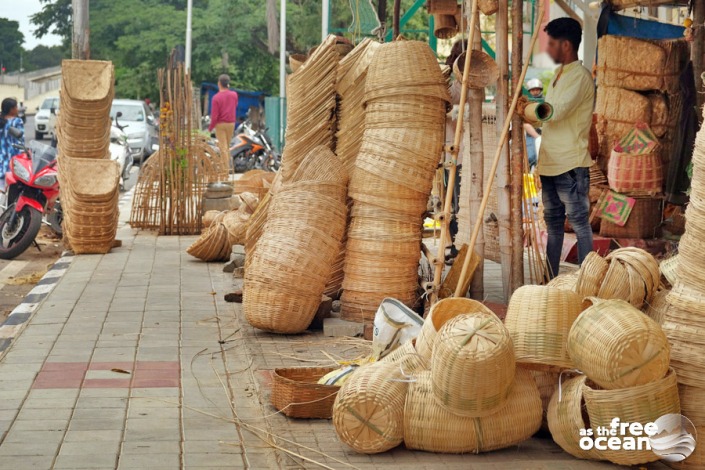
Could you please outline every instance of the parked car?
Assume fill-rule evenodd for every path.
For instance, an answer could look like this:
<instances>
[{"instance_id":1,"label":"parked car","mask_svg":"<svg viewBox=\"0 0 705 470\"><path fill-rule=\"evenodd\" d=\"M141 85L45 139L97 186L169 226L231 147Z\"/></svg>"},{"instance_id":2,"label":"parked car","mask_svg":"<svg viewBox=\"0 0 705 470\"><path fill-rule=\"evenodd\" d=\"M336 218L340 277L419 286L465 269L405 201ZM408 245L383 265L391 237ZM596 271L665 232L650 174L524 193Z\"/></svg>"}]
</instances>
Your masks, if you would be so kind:
<instances>
[{"instance_id":1,"label":"parked car","mask_svg":"<svg viewBox=\"0 0 705 470\"><path fill-rule=\"evenodd\" d=\"M41 106L37 108L37 113L34 120L35 132L35 139L40 140L44 139L47 136L54 136L56 121L56 114L59 108L59 97L49 97L42 102Z\"/></svg>"},{"instance_id":2,"label":"parked car","mask_svg":"<svg viewBox=\"0 0 705 470\"><path fill-rule=\"evenodd\" d=\"M153 143L158 140L158 129L157 122L151 111L145 102L140 100L115 99L112 104L110 114L111 120L115 121L117 113L121 113L119 120L120 124L127 136L127 141L135 160L143 161L153 153Z\"/></svg>"}]
</instances>

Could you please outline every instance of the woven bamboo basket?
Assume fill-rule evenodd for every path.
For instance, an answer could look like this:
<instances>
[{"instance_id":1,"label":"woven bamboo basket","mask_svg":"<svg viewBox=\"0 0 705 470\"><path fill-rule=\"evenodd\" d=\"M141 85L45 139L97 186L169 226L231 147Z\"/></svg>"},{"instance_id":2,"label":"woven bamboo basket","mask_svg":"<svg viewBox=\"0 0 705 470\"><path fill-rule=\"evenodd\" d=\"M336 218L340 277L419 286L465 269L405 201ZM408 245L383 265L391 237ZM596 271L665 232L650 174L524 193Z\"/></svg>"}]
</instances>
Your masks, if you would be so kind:
<instances>
[{"instance_id":1,"label":"woven bamboo basket","mask_svg":"<svg viewBox=\"0 0 705 470\"><path fill-rule=\"evenodd\" d=\"M494 414L483 418L474 418L455 415L436 403L434 399L431 372L421 372L410 386L406 401L404 413L404 440L407 448L432 452L449 453L480 453L514 446L528 439L539 429L541 422L541 401L536 384L528 371L518 369L506 404Z\"/></svg>"},{"instance_id":2,"label":"woven bamboo basket","mask_svg":"<svg viewBox=\"0 0 705 470\"><path fill-rule=\"evenodd\" d=\"M458 26L455 19L455 11L450 14L434 14L434 36L440 39L450 39L458 34Z\"/></svg>"},{"instance_id":3,"label":"woven bamboo basket","mask_svg":"<svg viewBox=\"0 0 705 470\"><path fill-rule=\"evenodd\" d=\"M530 371L533 378L537 386L541 400L543 412L543 416L541 428L542 430L549 431L547 417L548 408L552 397L558 389L558 385L560 374L555 372L538 371L526 369ZM524 368L519 366L517 370Z\"/></svg>"},{"instance_id":4,"label":"woven bamboo basket","mask_svg":"<svg viewBox=\"0 0 705 470\"><path fill-rule=\"evenodd\" d=\"M499 319L492 313L477 312L470 314L462 314L448 321L439 332L433 349L431 370L434 396L439 404L455 414L473 417L482 417L492 414L504 405L511 389L515 368L515 356L510 334Z\"/></svg>"},{"instance_id":5,"label":"woven bamboo basket","mask_svg":"<svg viewBox=\"0 0 705 470\"><path fill-rule=\"evenodd\" d=\"M567 274L562 274L557 276L547 283L546 286L569 291L573 291L575 287L579 272L577 271Z\"/></svg>"},{"instance_id":6,"label":"woven bamboo basket","mask_svg":"<svg viewBox=\"0 0 705 470\"><path fill-rule=\"evenodd\" d=\"M592 380L604 389L614 389L632 387L662 379L668 370L670 349L666 336L657 323L625 301L617 300L609 300L594 305L583 312L574 323L568 338L568 352L576 367L584 372Z\"/></svg>"},{"instance_id":7,"label":"woven bamboo basket","mask_svg":"<svg viewBox=\"0 0 705 470\"><path fill-rule=\"evenodd\" d=\"M202 223L203 227L208 227L212 224L215 219L221 212L222 211L211 210L213 211L207 211L204 215L202 219Z\"/></svg>"},{"instance_id":8,"label":"woven bamboo basket","mask_svg":"<svg viewBox=\"0 0 705 470\"><path fill-rule=\"evenodd\" d=\"M294 418L307 418L330 419L332 415L333 404L340 386L322 385L317 383L319 379L337 368L307 367L305 368L287 368L275 369L273 375L272 396L271 400L274 407L285 415Z\"/></svg>"},{"instance_id":9,"label":"woven bamboo basket","mask_svg":"<svg viewBox=\"0 0 705 470\"><path fill-rule=\"evenodd\" d=\"M663 85L663 73L666 63L666 54L663 48L652 42L623 36L605 35L598 42L600 53L597 66L597 78L598 86L612 86L626 89L643 91L652 90L660 90Z\"/></svg>"},{"instance_id":10,"label":"woven bamboo basket","mask_svg":"<svg viewBox=\"0 0 705 470\"><path fill-rule=\"evenodd\" d=\"M603 86L598 88L595 109L597 117L596 128L600 145L600 155L604 162L602 170L607 172L607 165L614 145L638 123L651 121L651 104L648 98L638 93L620 88Z\"/></svg>"},{"instance_id":11,"label":"woven bamboo basket","mask_svg":"<svg viewBox=\"0 0 705 470\"><path fill-rule=\"evenodd\" d=\"M678 470L699 470L705 467L705 446L699 445L689 457L683 461L679 462L668 462L667 464L670 468ZM695 430L697 436L701 436L705 435L705 426L697 426Z\"/></svg>"},{"instance_id":12,"label":"woven bamboo basket","mask_svg":"<svg viewBox=\"0 0 705 470\"><path fill-rule=\"evenodd\" d=\"M423 325L416 342L416 349L421 356L431 359L434 346L438 333L447 322L458 315L465 314L475 313L479 312L488 314L493 313L486 306L474 300L465 298L447 298L440 301L433 305Z\"/></svg>"},{"instance_id":13,"label":"woven bamboo basket","mask_svg":"<svg viewBox=\"0 0 705 470\"><path fill-rule=\"evenodd\" d=\"M522 286L514 292L509 303L505 320L505 325L511 336L517 363L538 368L548 368L552 367L573 368L573 363L566 348L567 338L572 325L582 310L582 297L573 292L545 286Z\"/></svg>"},{"instance_id":14,"label":"woven bamboo basket","mask_svg":"<svg viewBox=\"0 0 705 470\"><path fill-rule=\"evenodd\" d=\"M406 375L411 374L415 374L419 372L428 370L430 367L430 361L426 358L418 354L415 346L416 340L414 339L402 345L381 359L381 362L389 363L397 365L400 367L400 371Z\"/></svg>"},{"instance_id":15,"label":"woven bamboo basket","mask_svg":"<svg viewBox=\"0 0 705 470\"><path fill-rule=\"evenodd\" d=\"M372 454L388 451L402 443L404 435L404 405L409 384L401 376L398 365L382 362L377 362L359 368L343 385L338 393L333 409L333 423L339 439L359 453Z\"/></svg>"},{"instance_id":16,"label":"woven bamboo basket","mask_svg":"<svg viewBox=\"0 0 705 470\"><path fill-rule=\"evenodd\" d=\"M647 304L645 313L657 323L661 326L664 324L666 315L667 305L667 297L670 291L665 289L660 289L655 294L651 302Z\"/></svg>"},{"instance_id":17,"label":"woven bamboo basket","mask_svg":"<svg viewBox=\"0 0 705 470\"><path fill-rule=\"evenodd\" d=\"M229 236L227 228L223 223L226 213L221 213L216 217L212 223L194 243L187 249L187 253L197 258L207 262L220 261L224 261L228 259L232 250L232 244L229 243Z\"/></svg>"},{"instance_id":18,"label":"woven bamboo basket","mask_svg":"<svg viewBox=\"0 0 705 470\"><path fill-rule=\"evenodd\" d=\"M675 255L660 262L659 267L661 272L671 286L675 286L676 282L678 278L677 276L679 260L679 255Z\"/></svg>"},{"instance_id":19,"label":"woven bamboo basket","mask_svg":"<svg viewBox=\"0 0 705 470\"><path fill-rule=\"evenodd\" d=\"M612 252L605 258L609 266L597 296L604 299L621 299L629 301L635 307L641 309L645 303L650 302L654 293L660 284L660 273L658 263L653 256L644 250L637 248L629 247L619 249Z\"/></svg>"},{"instance_id":20,"label":"woven bamboo basket","mask_svg":"<svg viewBox=\"0 0 705 470\"><path fill-rule=\"evenodd\" d=\"M655 151L644 155L633 155L613 151L609 160L608 167L608 179L610 188L614 191L627 194L632 196L636 195L655 194L661 193L663 189L663 180L661 156L659 151Z\"/></svg>"},{"instance_id":21,"label":"woven bamboo basket","mask_svg":"<svg viewBox=\"0 0 705 470\"><path fill-rule=\"evenodd\" d=\"M109 61L85 60L62 60L62 88L65 93L62 98L68 97L73 101L100 103L105 102L111 102L113 95L114 73L113 63Z\"/></svg>"},{"instance_id":22,"label":"woven bamboo basket","mask_svg":"<svg viewBox=\"0 0 705 470\"><path fill-rule=\"evenodd\" d=\"M478 0L478 7L481 12L485 15L490 16L496 13L499 9L498 0Z\"/></svg>"},{"instance_id":23,"label":"woven bamboo basket","mask_svg":"<svg viewBox=\"0 0 705 470\"><path fill-rule=\"evenodd\" d=\"M562 385L560 393L556 391L550 401L547 413L548 426L554 441L566 452L579 459L600 460L599 456L595 450L583 450L579 443L581 430L590 428L592 424L589 420L584 404L583 393L587 377L581 375L565 381Z\"/></svg>"},{"instance_id":24,"label":"woven bamboo basket","mask_svg":"<svg viewBox=\"0 0 705 470\"><path fill-rule=\"evenodd\" d=\"M427 0L426 4L427 8L429 14L443 14L448 15L455 14L457 6L457 0Z\"/></svg>"},{"instance_id":25,"label":"woven bamboo basket","mask_svg":"<svg viewBox=\"0 0 705 470\"><path fill-rule=\"evenodd\" d=\"M473 50L471 53L471 70L468 82L468 87L478 89L484 88L491 85L496 84L499 77L499 69L495 61L489 55L482 51ZM456 60L453 65L453 71L458 81L462 81L462 72L464 68L466 53L462 53Z\"/></svg>"},{"instance_id":26,"label":"woven bamboo basket","mask_svg":"<svg viewBox=\"0 0 705 470\"><path fill-rule=\"evenodd\" d=\"M705 426L705 395L702 388L681 384L678 387L679 398L681 406L681 413L693 422L696 427L701 427Z\"/></svg>"},{"instance_id":27,"label":"woven bamboo basket","mask_svg":"<svg viewBox=\"0 0 705 470\"><path fill-rule=\"evenodd\" d=\"M292 71L292 72L296 72L304 63L307 59L307 55L303 54L291 54L289 57L289 64Z\"/></svg>"},{"instance_id":28,"label":"woven bamboo basket","mask_svg":"<svg viewBox=\"0 0 705 470\"><path fill-rule=\"evenodd\" d=\"M619 390L604 390L591 386L589 382L584 386L583 392L591 425L593 428L605 426L610 427L613 420L617 416L623 423L650 423L667 414L680 414L681 410L675 371L671 370L665 377L645 384ZM609 450L601 451L602 456L614 463L622 465L640 465L655 461L661 458L650 450Z\"/></svg>"},{"instance_id":29,"label":"woven bamboo basket","mask_svg":"<svg viewBox=\"0 0 705 470\"><path fill-rule=\"evenodd\" d=\"M594 296L598 294L606 273L609 267L608 263L605 259L595 252L590 252L581 265L575 287L575 292L585 297Z\"/></svg>"},{"instance_id":30,"label":"woven bamboo basket","mask_svg":"<svg viewBox=\"0 0 705 470\"><path fill-rule=\"evenodd\" d=\"M664 136L671 126L671 122L668 103L666 95L661 93L652 93L648 95L648 97L651 103L652 111L652 118L650 123L650 127L656 136L660 138Z\"/></svg>"},{"instance_id":31,"label":"woven bamboo basket","mask_svg":"<svg viewBox=\"0 0 705 470\"><path fill-rule=\"evenodd\" d=\"M232 245L245 245L247 229L250 216L243 210L238 209L238 210L227 212L224 217L222 223L226 229L228 234L228 244L232 249Z\"/></svg>"}]
</instances>

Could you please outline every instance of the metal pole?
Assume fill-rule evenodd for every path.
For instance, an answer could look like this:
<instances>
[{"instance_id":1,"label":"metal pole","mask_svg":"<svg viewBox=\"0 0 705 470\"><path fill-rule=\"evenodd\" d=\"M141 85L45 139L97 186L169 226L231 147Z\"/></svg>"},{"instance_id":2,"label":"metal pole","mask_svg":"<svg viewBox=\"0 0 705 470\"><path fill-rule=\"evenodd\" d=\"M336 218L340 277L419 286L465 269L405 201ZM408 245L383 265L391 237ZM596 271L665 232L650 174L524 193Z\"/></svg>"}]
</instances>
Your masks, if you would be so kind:
<instances>
[{"instance_id":1,"label":"metal pole","mask_svg":"<svg viewBox=\"0 0 705 470\"><path fill-rule=\"evenodd\" d=\"M321 38L323 43L328 35L329 29L330 5L330 0L322 0L322 31Z\"/></svg>"},{"instance_id":2,"label":"metal pole","mask_svg":"<svg viewBox=\"0 0 705 470\"><path fill-rule=\"evenodd\" d=\"M72 59L88 60L90 57L89 32L89 0L72 0L72 14L73 20L72 43Z\"/></svg>"},{"instance_id":3,"label":"metal pole","mask_svg":"<svg viewBox=\"0 0 705 470\"><path fill-rule=\"evenodd\" d=\"M284 142L284 135L285 131L284 127L285 117L286 80L286 7L287 9L286 0L280 0L280 48L279 85L280 106L279 107L280 114L279 121L280 137L279 141L281 147L281 143Z\"/></svg>"},{"instance_id":4,"label":"metal pole","mask_svg":"<svg viewBox=\"0 0 705 470\"><path fill-rule=\"evenodd\" d=\"M187 0L187 18L185 48L185 68L186 72L190 73L191 67L192 45L192 15L193 5L192 0Z\"/></svg>"}]
</instances>

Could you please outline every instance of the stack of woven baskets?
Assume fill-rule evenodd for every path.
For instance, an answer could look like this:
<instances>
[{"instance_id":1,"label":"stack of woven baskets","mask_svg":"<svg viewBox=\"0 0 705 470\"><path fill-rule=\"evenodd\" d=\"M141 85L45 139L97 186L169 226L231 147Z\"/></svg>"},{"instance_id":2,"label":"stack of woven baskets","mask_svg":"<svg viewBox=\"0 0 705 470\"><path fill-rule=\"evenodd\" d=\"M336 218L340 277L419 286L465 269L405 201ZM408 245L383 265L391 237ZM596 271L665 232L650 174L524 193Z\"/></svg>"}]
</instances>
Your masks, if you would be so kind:
<instances>
[{"instance_id":1,"label":"stack of woven baskets","mask_svg":"<svg viewBox=\"0 0 705 470\"><path fill-rule=\"evenodd\" d=\"M449 100L448 84L428 44L415 41L397 41L379 46L372 59L366 81L366 110L363 140L350 181L349 196L353 202L346 249L342 301L342 317L352 321L372 321L379 305L385 297L393 297L410 306L416 301L418 281L417 273L422 233L422 222L437 165L443 148L446 107Z\"/></svg>"},{"instance_id":2,"label":"stack of woven baskets","mask_svg":"<svg viewBox=\"0 0 705 470\"><path fill-rule=\"evenodd\" d=\"M682 413L694 423L700 436L705 433L705 376L705 319L705 296L703 292L705 265L705 175L705 128L701 128L697 135L693 161L693 175L691 183L691 199L686 211L686 228L679 245L679 253L675 267L675 276L670 276L674 283L672 290L668 296L663 327L671 344L671 364L678 374ZM705 464L705 446L698 444L694 454L678 467L680 468L703 468Z\"/></svg>"},{"instance_id":3,"label":"stack of woven baskets","mask_svg":"<svg viewBox=\"0 0 705 470\"><path fill-rule=\"evenodd\" d=\"M650 41L621 36L605 35L599 41L599 51L597 69L596 125L599 138L599 150L601 169L608 174L612 190L625 193L636 198L636 203L624 227L602 220L601 235L609 237L638 238L649 238L654 236L661 221L661 197L663 178L672 157L674 140L683 107L683 99L679 83L680 75L686 66L689 55L687 43L683 40L663 41ZM644 153L636 157L621 152L613 153L614 146L638 124L646 124L660 144L652 151Z\"/></svg>"},{"instance_id":4,"label":"stack of woven baskets","mask_svg":"<svg viewBox=\"0 0 705 470\"><path fill-rule=\"evenodd\" d=\"M336 91L338 96L337 114L338 126L336 137L336 154L341 160L347 171L352 174L357 156L361 146L364 131L365 117L364 101L367 72L372 58L380 44L370 39L365 39L340 61L337 71ZM337 299L342 289L347 238L347 232L341 244L341 248L332 268L331 277L325 289L325 295Z\"/></svg>"},{"instance_id":5,"label":"stack of woven baskets","mask_svg":"<svg viewBox=\"0 0 705 470\"><path fill-rule=\"evenodd\" d=\"M314 148L323 145L332 150L334 140L336 97L336 70L339 59L339 54L336 48L336 37L330 34L298 70L287 77L287 112L286 145L282 157L281 173L284 181L290 180L301 162Z\"/></svg>"},{"instance_id":6,"label":"stack of woven baskets","mask_svg":"<svg viewBox=\"0 0 705 470\"><path fill-rule=\"evenodd\" d=\"M403 441L408 448L433 452L456 453L485 452L515 445L531 437L540 428L542 417L541 399L536 383L527 370L515 370L515 355L509 333L496 316L481 304L469 299L443 299L434 306L416 341L407 343L377 363L361 367L340 389L333 410L334 425L341 440L361 453L378 453L394 448Z\"/></svg>"},{"instance_id":7,"label":"stack of woven baskets","mask_svg":"<svg viewBox=\"0 0 705 470\"><path fill-rule=\"evenodd\" d=\"M301 163L288 182L284 183L272 198L264 228L253 254L248 253L247 258L252 258L246 268L243 303L244 312L248 322L256 328L279 333L298 333L304 331L312 321L317 310L345 229L347 214L346 196L348 176L340 160L324 145L312 150Z\"/></svg>"},{"instance_id":8,"label":"stack of woven baskets","mask_svg":"<svg viewBox=\"0 0 705 470\"><path fill-rule=\"evenodd\" d=\"M61 196L64 219L64 231L68 243L75 253L107 253L113 246L117 230L120 170L117 162L109 160L110 110L114 93L114 75L112 62L96 61L65 60L62 64L61 102L57 130L58 135Z\"/></svg>"}]
</instances>

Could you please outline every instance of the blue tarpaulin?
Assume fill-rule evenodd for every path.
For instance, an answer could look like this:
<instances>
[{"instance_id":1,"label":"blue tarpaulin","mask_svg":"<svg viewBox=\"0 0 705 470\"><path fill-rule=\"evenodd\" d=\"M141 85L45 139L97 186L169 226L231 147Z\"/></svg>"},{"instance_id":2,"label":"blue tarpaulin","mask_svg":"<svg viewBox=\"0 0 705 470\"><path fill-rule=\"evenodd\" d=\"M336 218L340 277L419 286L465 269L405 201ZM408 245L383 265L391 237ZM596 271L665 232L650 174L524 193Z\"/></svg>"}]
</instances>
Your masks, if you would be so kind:
<instances>
[{"instance_id":1,"label":"blue tarpaulin","mask_svg":"<svg viewBox=\"0 0 705 470\"><path fill-rule=\"evenodd\" d=\"M246 120L247 112L251 107L263 107L264 99L266 93L258 91L250 91L231 88L232 90L237 92L239 97L236 115L238 120ZM201 85L201 96L208 95L208 108L203 112L210 112L211 104L213 97L218 91L218 85L214 83L204 82Z\"/></svg>"},{"instance_id":2,"label":"blue tarpaulin","mask_svg":"<svg viewBox=\"0 0 705 470\"><path fill-rule=\"evenodd\" d=\"M598 27L598 37L605 34L626 36L635 38L656 40L661 39L676 39L683 38L684 32L684 27L670 24L660 23L655 21L633 18L618 14L605 7L602 12Z\"/></svg>"}]
</instances>

